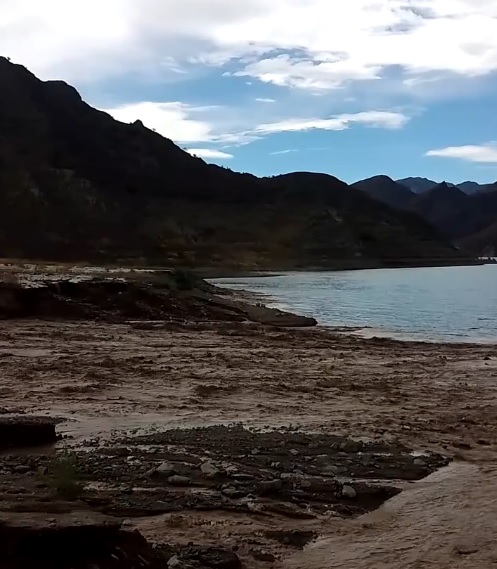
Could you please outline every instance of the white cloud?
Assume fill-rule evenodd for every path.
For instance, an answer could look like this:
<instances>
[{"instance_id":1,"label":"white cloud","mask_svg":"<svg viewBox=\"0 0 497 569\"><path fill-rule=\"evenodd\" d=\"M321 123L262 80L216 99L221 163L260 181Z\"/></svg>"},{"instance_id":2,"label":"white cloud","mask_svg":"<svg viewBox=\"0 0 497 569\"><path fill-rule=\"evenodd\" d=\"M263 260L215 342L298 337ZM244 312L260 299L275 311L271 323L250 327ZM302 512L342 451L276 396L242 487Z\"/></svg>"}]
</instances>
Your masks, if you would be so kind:
<instances>
[{"instance_id":1,"label":"white cloud","mask_svg":"<svg viewBox=\"0 0 497 569\"><path fill-rule=\"evenodd\" d=\"M281 155L297 152L299 151L296 149L285 149L287 150L275 151L270 153L270 155Z\"/></svg>"},{"instance_id":2,"label":"white cloud","mask_svg":"<svg viewBox=\"0 0 497 569\"><path fill-rule=\"evenodd\" d=\"M240 128L240 123L236 124L223 123L212 113L216 111L224 115L229 109L213 106L196 107L180 102L139 102L109 109L101 109L121 122L132 123L139 120L148 128L155 131L179 144L206 142L228 146L237 146L248 143L275 133L317 130L344 130L355 124L369 127L395 129L403 127L409 120L408 116L399 112L387 111L368 111L336 115L326 118L287 118L282 121L257 123L250 113L245 118L244 128ZM203 151L206 158L230 158L226 153L200 148L198 155ZM211 152L210 157L205 152ZM216 152L217 157L211 153Z\"/></svg>"},{"instance_id":3,"label":"white cloud","mask_svg":"<svg viewBox=\"0 0 497 569\"><path fill-rule=\"evenodd\" d=\"M213 149L201 148L188 148L187 152L198 157L208 159L218 159L222 160L231 159L234 157L233 155L225 152Z\"/></svg>"},{"instance_id":4,"label":"white cloud","mask_svg":"<svg viewBox=\"0 0 497 569\"><path fill-rule=\"evenodd\" d=\"M409 117L401 113L384 111L367 111L353 114L343 114L324 119L290 119L272 123L262 124L256 127L255 132L263 134L270 134L280 132L293 132L313 130L344 130L355 124L361 124L365 126L380 128L397 129L403 126L409 121Z\"/></svg>"},{"instance_id":5,"label":"white cloud","mask_svg":"<svg viewBox=\"0 0 497 569\"><path fill-rule=\"evenodd\" d=\"M257 102L268 103L275 103L276 101L275 99L269 98L257 98L255 99Z\"/></svg>"},{"instance_id":6,"label":"white cloud","mask_svg":"<svg viewBox=\"0 0 497 569\"><path fill-rule=\"evenodd\" d=\"M191 114L198 109L179 102L141 102L110 109L102 109L121 122L130 123L141 120L145 126L178 143L199 142L209 142L215 138L211 125L207 122L190 118Z\"/></svg>"},{"instance_id":7,"label":"white cloud","mask_svg":"<svg viewBox=\"0 0 497 569\"><path fill-rule=\"evenodd\" d=\"M466 161L478 163L497 163L497 142L492 142L480 145L471 145L447 147L446 148L431 150L426 153L426 156L460 159Z\"/></svg>"},{"instance_id":8,"label":"white cloud","mask_svg":"<svg viewBox=\"0 0 497 569\"><path fill-rule=\"evenodd\" d=\"M221 65L231 60L236 67L232 72L276 85L314 89L334 88L350 81L366 81L382 76L387 68L402 69L408 78L431 72L453 73L471 77L497 71L497 2L492 0L356 0L345 2L334 0L248 0L241 2L230 0L20 0L0 0L0 52L26 65L45 78L62 77L68 80L91 81L114 74L137 72L162 78L182 70L183 65Z\"/></svg>"},{"instance_id":9,"label":"white cloud","mask_svg":"<svg viewBox=\"0 0 497 569\"><path fill-rule=\"evenodd\" d=\"M286 54L283 54L273 58L264 59L247 65L243 70L237 71L232 75L241 76L248 76L256 78L263 82L283 86L311 89L329 89L339 87L346 81L378 79L379 66L373 66L360 68L345 60L337 59L333 62L323 61L315 61L307 59L293 58Z\"/></svg>"}]
</instances>

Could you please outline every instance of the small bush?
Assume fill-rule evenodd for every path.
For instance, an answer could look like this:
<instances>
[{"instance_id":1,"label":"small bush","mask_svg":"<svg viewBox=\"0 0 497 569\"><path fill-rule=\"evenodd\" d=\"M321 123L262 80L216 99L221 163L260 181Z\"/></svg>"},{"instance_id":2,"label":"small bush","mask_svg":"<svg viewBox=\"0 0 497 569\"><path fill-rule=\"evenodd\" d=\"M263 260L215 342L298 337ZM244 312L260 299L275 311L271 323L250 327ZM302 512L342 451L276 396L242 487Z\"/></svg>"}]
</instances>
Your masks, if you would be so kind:
<instances>
[{"instance_id":1,"label":"small bush","mask_svg":"<svg viewBox=\"0 0 497 569\"><path fill-rule=\"evenodd\" d=\"M59 496L67 500L74 501L80 497L84 489L84 485L81 481L81 476L74 458L68 453L64 453L63 455L56 458L53 463L50 469L50 484Z\"/></svg>"}]
</instances>

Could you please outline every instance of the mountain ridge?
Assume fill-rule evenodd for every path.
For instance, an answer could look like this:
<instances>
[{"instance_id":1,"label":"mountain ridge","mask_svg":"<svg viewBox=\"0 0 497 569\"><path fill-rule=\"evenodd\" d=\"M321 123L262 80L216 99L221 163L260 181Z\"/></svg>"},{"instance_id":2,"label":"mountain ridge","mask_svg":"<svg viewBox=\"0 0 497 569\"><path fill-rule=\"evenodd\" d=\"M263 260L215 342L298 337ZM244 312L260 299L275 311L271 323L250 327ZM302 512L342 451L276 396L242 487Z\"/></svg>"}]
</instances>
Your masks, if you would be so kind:
<instances>
[{"instance_id":1,"label":"mountain ridge","mask_svg":"<svg viewBox=\"0 0 497 569\"><path fill-rule=\"evenodd\" d=\"M354 186L369 195L396 209L417 213L435 227L444 235L457 245L478 255L485 256L495 256L497 251L497 232L495 224L497 217L497 184L488 184L484 190L469 195L458 187L444 182L435 186L430 190L419 193L412 192L412 198L405 199L405 193L406 187L390 179L387 183L383 178L373 177L356 183Z\"/></svg>"},{"instance_id":2,"label":"mountain ridge","mask_svg":"<svg viewBox=\"0 0 497 569\"><path fill-rule=\"evenodd\" d=\"M468 195L471 195L489 190L493 185L493 183L483 184L468 180L457 184L444 181L439 183L429 179L420 177L409 177L402 179L396 180L397 183L409 189L416 194L421 194L429 191L441 183L445 183L449 186L456 187Z\"/></svg>"},{"instance_id":3,"label":"mountain ridge","mask_svg":"<svg viewBox=\"0 0 497 569\"><path fill-rule=\"evenodd\" d=\"M0 57L0 245L3 257L45 258L57 260L117 261L180 266L226 266L242 268L335 268L464 263L471 261L447 242L427 223L411 213L398 212L327 174L298 172L267 178L259 178L210 164L183 151L170 140L144 127L142 123L124 124L85 103L74 88L61 81L42 82L25 68Z\"/></svg>"}]
</instances>

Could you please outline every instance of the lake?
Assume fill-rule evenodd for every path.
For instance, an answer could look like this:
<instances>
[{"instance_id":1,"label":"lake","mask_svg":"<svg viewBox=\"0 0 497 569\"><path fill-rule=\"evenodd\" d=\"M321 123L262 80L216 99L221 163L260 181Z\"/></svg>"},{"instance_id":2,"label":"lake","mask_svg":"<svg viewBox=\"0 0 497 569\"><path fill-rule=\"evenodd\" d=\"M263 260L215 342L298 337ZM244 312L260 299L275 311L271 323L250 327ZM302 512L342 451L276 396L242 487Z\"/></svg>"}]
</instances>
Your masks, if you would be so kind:
<instances>
[{"instance_id":1,"label":"lake","mask_svg":"<svg viewBox=\"0 0 497 569\"><path fill-rule=\"evenodd\" d=\"M214 283L236 289L243 289L266 295L265 304L316 318L321 325L358 328L366 335L384 336L402 339L461 342L497 342L497 263L481 266L367 270L331 272L291 272L276 276L215 279Z\"/></svg>"}]
</instances>

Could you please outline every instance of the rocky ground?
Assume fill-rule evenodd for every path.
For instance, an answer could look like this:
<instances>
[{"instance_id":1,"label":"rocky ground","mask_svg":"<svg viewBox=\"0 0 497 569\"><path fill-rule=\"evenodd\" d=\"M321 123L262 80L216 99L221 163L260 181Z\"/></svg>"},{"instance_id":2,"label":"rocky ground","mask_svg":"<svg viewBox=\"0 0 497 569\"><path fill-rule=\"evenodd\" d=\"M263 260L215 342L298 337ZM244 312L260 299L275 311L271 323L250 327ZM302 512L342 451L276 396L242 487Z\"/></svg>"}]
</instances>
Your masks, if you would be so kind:
<instances>
[{"instance_id":1,"label":"rocky ground","mask_svg":"<svg viewBox=\"0 0 497 569\"><path fill-rule=\"evenodd\" d=\"M59 550L58 567L75 567L71 552L84 550L79 567L219 567L270 568L293 562L292 567L414 567L417 556L440 548L457 517L481 526L490 521L473 516L472 504L492 504L496 435L497 347L414 343L352 337L316 327L298 330L250 322L247 318L225 321L180 319L95 321L84 318L35 319L28 317L3 320L0 336L0 441L0 538L19 544L8 551L10 567L41 567L21 553L40 549L40 537L73 545ZM467 528L463 551L433 567L492 567L489 560L477 556L484 542L471 540ZM398 502L402 516L395 523L370 517ZM400 542L390 548L388 564L376 544L390 534ZM95 549L87 548L88 539L104 525L107 537ZM407 539L402 520L417 519L417 539ZM464 483L444 488L455 471ZM372 554L377 564L359 565ZM431 527L431 542L422 529ZM461 491L472 497L464 502Z\"/></svg>"}]
</instances>

